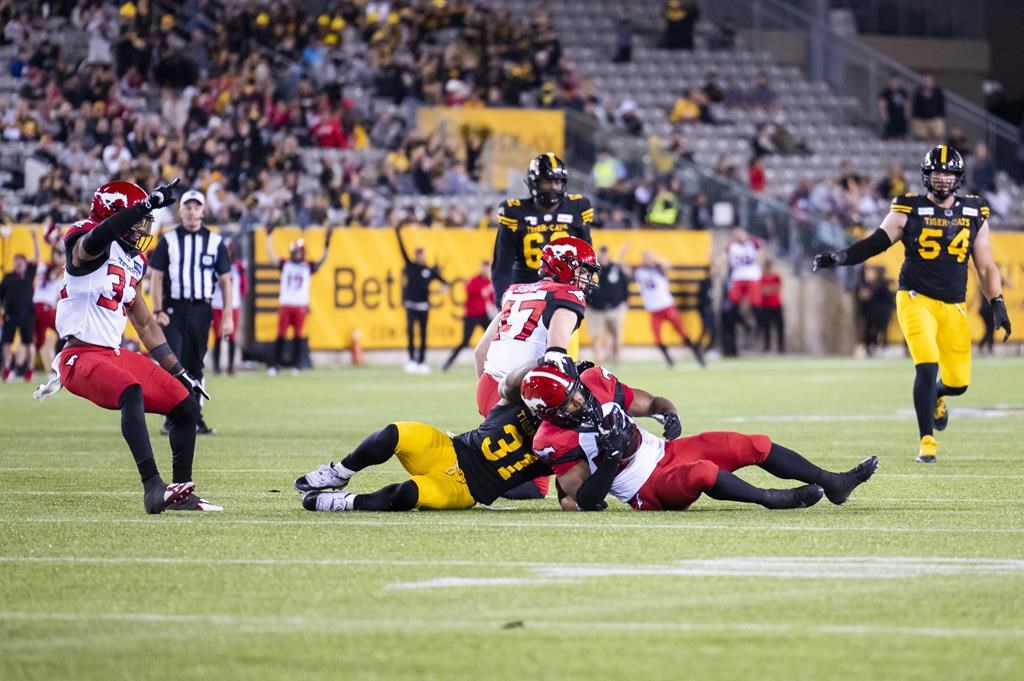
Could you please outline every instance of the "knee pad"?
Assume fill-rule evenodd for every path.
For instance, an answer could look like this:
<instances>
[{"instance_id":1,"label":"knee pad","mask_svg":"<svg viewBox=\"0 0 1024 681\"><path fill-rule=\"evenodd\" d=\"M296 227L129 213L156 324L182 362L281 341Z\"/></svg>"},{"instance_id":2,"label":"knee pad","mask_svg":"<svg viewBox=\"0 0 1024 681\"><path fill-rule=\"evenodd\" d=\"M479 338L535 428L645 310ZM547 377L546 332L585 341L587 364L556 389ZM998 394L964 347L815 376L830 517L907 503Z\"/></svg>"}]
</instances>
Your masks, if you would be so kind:
<instances>
[{"instance_id":1,"label":"knee pad","mask_svg":"<svg viewBox=\"0 0 1024 681\"><path fill-rule=\"evenodd\" d=\"M198 423L200 415L200 409L197 401L190 395L175 406L168 415L170 420L176 425L182 424L186 425Z\"/></svg>"}]
</instances>

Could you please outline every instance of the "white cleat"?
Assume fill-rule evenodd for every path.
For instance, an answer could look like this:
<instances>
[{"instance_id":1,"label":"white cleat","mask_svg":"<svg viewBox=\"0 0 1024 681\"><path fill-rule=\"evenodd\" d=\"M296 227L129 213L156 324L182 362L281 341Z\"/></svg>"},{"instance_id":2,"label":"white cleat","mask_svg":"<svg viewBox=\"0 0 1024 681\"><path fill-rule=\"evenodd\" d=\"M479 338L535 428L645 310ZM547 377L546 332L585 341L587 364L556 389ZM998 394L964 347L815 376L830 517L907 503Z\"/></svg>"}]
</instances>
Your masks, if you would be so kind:
<instances>
[{"instance_id":1,"label":"white cleat","mask_svg":"<svg viewBox=\"0 0 1024 681\"><path fill-rule=\"evenodd\" d=\"M315 490L306 493L303 497L302 504L306 510L318 512L337 512L350 511L354 510L354 502L355 494L341 491L337 492L326 492Z\"/></svg>"},{"instance_id":2,"label":"white cleat","mask_svg":"<svg viewBox=\"0 0 1024 681\"><path fill-rule=\"evenodd\" d=\"M341 475L335 467L334 461L330 463L322 465L316 470L308 473L296 479L294 485L297 490L301 492L308 492L316 490L338 489L342 489L348 484L349 478Z\"/></svg>"},{"instance_id":3,"label":"white cleat","mask_svg":"<svg viewBox=\"0 0 1024 681\"><path fill-rule=\"evenodd\" d=\"M215 512L224 511L223 507L212 503L193 494L192 494L181 501L168 505L165 510L168 511L196 511Z\"/></svg>"},{"instance_id":4,"label":"white cleat","mask_svg":"<svg viewBox=\"0 0 1024 681\"><path fill-rule=\"evenodd\" d=\"M429 365L425 363L421 363L417 365L417 373L423 375L427 375L431 373L431 369Z\"/></svg>"}]
</instances>

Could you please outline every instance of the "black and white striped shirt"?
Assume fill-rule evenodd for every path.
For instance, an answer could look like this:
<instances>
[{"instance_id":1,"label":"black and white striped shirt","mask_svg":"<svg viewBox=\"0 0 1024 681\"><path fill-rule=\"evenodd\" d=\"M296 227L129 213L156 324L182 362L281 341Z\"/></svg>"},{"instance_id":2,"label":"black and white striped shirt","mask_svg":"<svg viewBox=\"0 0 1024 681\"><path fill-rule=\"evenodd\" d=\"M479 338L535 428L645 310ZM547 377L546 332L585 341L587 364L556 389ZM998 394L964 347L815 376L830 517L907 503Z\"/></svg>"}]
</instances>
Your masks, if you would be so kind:
<instances>
[{"instance_id":1,"label":"black and white striped shirt","mask_svg":"<svg viewBox=\"0 0 1024 681\"><path fill-rule=\"evenodd\" d=\"M216 280L222 275L228 273L231 265L226 248L220 235L212 232L204 226L192 233L181 225L161 236L149 264L154 269L164 272L164 299L209 302L213 297Z\"/></svg>"}]
</instances>

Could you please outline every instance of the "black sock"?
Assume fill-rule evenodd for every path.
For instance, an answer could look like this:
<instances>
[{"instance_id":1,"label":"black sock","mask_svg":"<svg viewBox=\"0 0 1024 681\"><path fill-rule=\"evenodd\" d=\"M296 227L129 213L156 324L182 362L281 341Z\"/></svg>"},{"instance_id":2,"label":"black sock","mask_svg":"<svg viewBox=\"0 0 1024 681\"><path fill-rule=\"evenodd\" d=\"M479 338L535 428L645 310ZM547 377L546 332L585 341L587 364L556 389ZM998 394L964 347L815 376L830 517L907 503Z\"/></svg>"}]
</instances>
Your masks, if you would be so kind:
<instances>
[{"instance_id":1,"label":"black sock","mask_svg":"<svg viewBox=\"0 0 1024 681\"><path fill-rule=\"evenodd\" d=\"M368 436L349 454L341 461L342 465L353 471L359 471L369 466L383 464L393 456L398 445L399 437L399 432L396 424L389 424L384 428Z\"/></svg>"},{"instance_id":2,"label":"black sock","mask_svg":"<svg viewBox=\"0 0 1024 681\"><path fill-rule=\"evenodd\" d=\"M766 490L753 486L726 470L718 470L715 485L706 491L707 495L718 500L763 504L766 500Z\"/></svg>"},{"instance_id":3,"label":"black sock","mask_svg":"<svg viewBox=\"0 0 1024 681\"><path fill-rule=\"evenodd\" d=\"M272 368L277 368L281 366L283 357L283 352L285 340L284 336L280 336L275 340L274 354Z\"/></svg>"},{"instance_id":4,"label":"black sock","mask_svg":"<svg viewBox=\"0 0 1024 681\"><path fill-rule=\"evenodd\" d=\"M233 374L235 363L236 341L230 338L228 341L228 372Z\"/></svg>"},{"instance_id":5,"label":"black sock","mask_svg":"<svg viewBox=\"0 0 1024 681\"><path fill-rule=\"evenodd\" d=\"M191 481L196 437L196 426L200 418L200 409L195 399L190 396L180 402L167 416L170 424L169 433L169 442L172 454L173 476L173 482L178 483Z\"/></svg>"},{"instance_id":6,"label":"black sock","mask_svg":"<svg viewBox=\"0 0 1024 681\"><path fill-rule=\"evenodd\" d=\"M297 336L292 339L292 364L293 368L298 369L302 367L302 339Z\"/></svg>"},{"instance_id":7,"label":"black sock","mask_svg":"<svg viewBox=\"0 0 1024 681\"><path fill-rule=\"evenodd\" d=\"M658 344L658 347L664 356L665 359L669 366L674 366L674 363L670 355L667 347L662 344Z\"/></svg>"},{"instance_id":8,"label":"black sock","mask_svg":"<svg viewBox=\"0 0 1024 681\"><path fill-rule=\"evenodd\" d=\"M141 386L136 384L126 388L119 398L119 406L121 413L121 427L123 436L132 454L144 485L151 478L158 476L158 472L146 426L143 393Z\"/></svg>"},{"instance_id":9,"label":"black sock","mask_svg":"<svg viewBox=\"0 0 1024 681\"><path fill-rule=\"evenodd\" d=\"M361 511L408 511L414 509L418 501L419 490L415 483L411 481L389 485L373 493L356 495L353 501L353 509Z\"/></svg>"},{"instance_id":10,"label":"black sock","mask_svg":"<svg viewBox=\"0 0 1024 681\"><path fill-rule=\"evenodd\" d=\"M938 363L923 363L915 366L916 373L913 390L913 398L919 429L919 436L933 435L933 425L934 411L937 398L936 389L936 382L938 370Z\"/></svg>"},{"instance_id":11,"label":"black sock","mask_svg":"<svg viewBox=\"0 0 1024 681\"><path fill-rule=\"evenodd\" d=\"M212 362L213 368L216 373L220 373L220 371L221 338L215 338L212 350Z\"/></svg>"},{"instance_id":12,"label":"black sock","mask_svg":"<svg viewBox=\"0 0 1024 681\"><path fill-rule=\"evenodd\" d=\"M936 387L937 391L937 397L956 396L964 394L967 390L967 386L957 387L951 387L947 386L940 380L939 380Z\"/></svg>"},{"instance_id":13,"label":"black sock","mask_svg":"<svg viewBox=\"0 0 1024 681\"><path fill-rule=\"evenodd\" d=\"M823 470L798 453L780 445L773 443L767 457L760 467L777 478L798 480L807 483L818 483L822 476Z\"/></svg>"}]
</instances>

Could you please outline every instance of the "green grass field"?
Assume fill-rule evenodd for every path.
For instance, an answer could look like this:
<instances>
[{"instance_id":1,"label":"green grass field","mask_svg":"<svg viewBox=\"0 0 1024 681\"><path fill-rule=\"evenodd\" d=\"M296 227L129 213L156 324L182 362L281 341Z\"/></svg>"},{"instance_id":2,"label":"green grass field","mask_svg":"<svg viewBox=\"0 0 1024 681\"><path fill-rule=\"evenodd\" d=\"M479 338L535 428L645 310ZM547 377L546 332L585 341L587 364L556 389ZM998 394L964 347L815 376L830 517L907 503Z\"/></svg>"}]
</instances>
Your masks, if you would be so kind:
<instances>
[{"instance_id":1,"label":"green grass field","mask_svg":"<svg viewBox=\"0 0 1024 681\"><path fill-rule=\"evenodd\" d=\"M671 397L681 410L685 433L719 428L764 433L832 469L846 469L873 452L881 457L881 470L841 508L823 502L810 510L777 512L703 499L688 513L636 513L614 501L604 514L562 514L554 501L508 502L460 513L314 514L304 511L291 487L294 477L348 451L364 434L394 419L422 420L452 431L474 427L473 378L465 367L448 376L408 377L398 369L326 370L271 379L262 374L212 380L208 420L220 432L198 443L196 478L202 495L227 507L223 514L144 516L137 476L118 429L118 417L63 392L45 404L33 403L27 385L0 385L0 679L535 679L1016 679L1024 677L1024 361L976 359L973 387L953 404L949 429L941 435L938 466L915 465L916 429L910 405L910 361L769 360L713 364L708 371L633 364L618 372L624 381ZM350 488L362 492L403 478L395 462L357 476ZM159 464L170 477L168 445L154 434ZM770 484L767 474L749 469L740 474L754 483Z\"/></svg>"}]
</instances>

